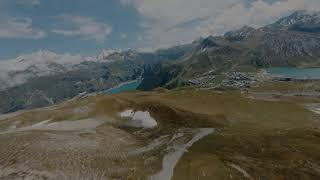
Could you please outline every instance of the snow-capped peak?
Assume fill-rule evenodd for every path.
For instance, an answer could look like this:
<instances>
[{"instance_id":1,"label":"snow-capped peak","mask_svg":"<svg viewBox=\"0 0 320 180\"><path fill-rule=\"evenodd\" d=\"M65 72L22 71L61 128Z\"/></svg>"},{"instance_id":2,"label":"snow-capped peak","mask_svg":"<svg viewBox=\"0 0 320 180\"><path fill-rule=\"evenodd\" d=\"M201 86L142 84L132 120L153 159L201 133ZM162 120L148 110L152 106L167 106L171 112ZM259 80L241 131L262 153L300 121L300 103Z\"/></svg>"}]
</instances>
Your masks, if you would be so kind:
<instances>
[{"instance_id":1,"label":"snow-capped peak","mask_svg":"<svg viewBox=\"0 0 320 180\"><path fill-rule=\"evenodd\" d=\"M39 50L39 51L29 54L24 54L19 56L15 59L12 61L15 61L20 64L23 63L30 65L32 64L39 63L55 63L63 65L64 64L78 64L84 61L84 59L82 56L78 55L72 55L68 53L64 54L58 54L48 50Z\"/></svg>"},{"instance_id":2,"label":"snow-capped peak","mask_svg":"<svg viewBox=\"0 0 320 180\"><path fill-rule=\"evenodd\" d=\"M48 50L42 50L29 54L23 54L14 59L2 60L0 62L0 89L14 86L25 82L29 79L33 77L45 76L72 70L73 66L82 62L90 60L95 60L95 58L91 58L85 57L78 55L72 55L67 53L65 54L58 54Z\"/></svg>"},{"instance_id":3,"label":"snow-capped peak","mask_svg":"<svg viewBox=\"0 0 320 180\"><path fill-rule=\"evenodd\" d=\"M290 26L296 24L303 24L308 23L319 24L320 22L320 12L316 11L307 11L303 10L301 11L297 11L290 15L281 19L277 22L276 21L275 25L285 26L283 27Z\"/></svg>"},{"instance_id":4,"label":"snow-capped peak","mask_svg":"<svg viewBox=\"0 0 320 180\"><path fill-rule=\"evenodd\" d=\"M108 60L108 58L109 56L115 54L115 53L119 53L122 51L118 49L105 49L103 50L102 51L98 56L97 59L100 60Z\"/></svg>"}]
</instances>

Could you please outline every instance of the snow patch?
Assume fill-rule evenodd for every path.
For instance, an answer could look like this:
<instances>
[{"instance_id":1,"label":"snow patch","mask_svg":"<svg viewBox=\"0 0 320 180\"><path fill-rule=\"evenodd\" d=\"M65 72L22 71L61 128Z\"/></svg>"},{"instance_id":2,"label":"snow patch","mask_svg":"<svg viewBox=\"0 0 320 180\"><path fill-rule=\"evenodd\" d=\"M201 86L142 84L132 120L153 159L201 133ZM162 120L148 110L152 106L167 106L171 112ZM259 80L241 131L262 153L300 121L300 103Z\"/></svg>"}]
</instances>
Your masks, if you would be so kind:
<instances>
[{"instance_id":1,"label":"snow patch","mask_svg":"<svg viewBox=\"0 0 320 180\"><path fill-rule=\"evenodd\" d=\"M229 164L229 166L233 168L242 174L243 174L243 176L247 178L252 179L252 177L243 169L239 166L234 164Z\"/></svg>"},{"instance_id":2,"label":"snow patch","mask_svg":"<svg viewBox=\"0 0 320 180\"><path fill-rule=\"evenodd\" d=\"M320 108L316 108L312 111L318 114L320 114Z\"/></svg>"},{"instance_id":3,"label":"snow patch","mask_svg":"<svg viewBox=\"0 0 320 180\"><path fill-rule=\"evenodd\" d=\"M109 59L108 58L108 57L114 54L119 53L122 51L118 49L104 49L106 50L102 50L102 52L98 55L97 59L101 61L111 60Z\"/></svg>"},{"instance_id":4,"label":"snow patch","mask_svg":"<svg viewBox=\"0 0 320 180\"><path fill-rule=\"evenodd\" d=\"M47 120L40 122L33 125L30 127L33 128L42 127L49 123L51 120Z\"/></svg>"},{"instance_id":5,"label":"snow patch","mask_svg":"<svg viewBox=\"0 0 320 180\"><path fill-rule=\"evenodd\" d=\"M317 114L320 114L320 104L318 103L314 103L316 104L307 104L306 107L307 109Z\"/></svg>"},{"instance_id":6,"label":"snow patch","mask_svg":"<svg viewBox=\"0 0 320 180\"><path fill-rule=\"evenodd\" d=\"M128 153L131 155L143 154L143 153L151 151L160 147L164 144L165 144L166 141L169 136L170 135L166 135L162 136L156 139L148 145L144 147L137 149L135 151Z\"/></svg>"},{"instance_id":7,"label":"snow patch","mask_svg":"<svg viewBox=\"0 0 320 180\"><path fill-rule=\"evenodd\" d=\"M162 166L162 170L158 173L150 177L151 180L169 180L173 177L174 169L176 165L185 152L187 152L190 147L195 143L205 137L213 133L215 129L211 128L201 128L203 129L198 129L197 131L191 140L185 144L177 146L171 147L172 151L165 155L163 159ZM180 137L178 136L183 136L182 134L178 134L175 138Z\"/></svg>"},{"instance_id":8,"label":"snow patch","mask_svg":"<svg viewBox=\"0 0 320 180\"><path fill-rule=\"evenodd\" d=\"M127 110L120 113L120 115L121 117L126 118L132 118L134 115L134 111L132 110Z\"/></svg>"},{"instance_id":9,"label":"snow patch","mask_svg":"<svg viewBox=\"0 0 320 180\"><path fill-rule=\"evenodd\" d=\"M136 112L132 110L127 110L120 113L120 117L125 118L127 118L131 120L129 123L131 126L135 127L152 128L156 127L157 125L157 121L153 118L151 116L149 112L147 111L136 111Z\"/></svg>"},{"instance_id":10,"label":"snow patch","mask_svg":"<svg viewBox=\"0 0 320 180\"><path fill-rule=\"evenodd\" d=\"M83 120L71 121L63 121L50 123L51 120L46 120L29 126L23 127L16 129L12 129L8 131L0 133L1 134L11 133L27 131L36 130L40 130L59 131L88 131L93 130L100 125L104 123L105 122L93 119L81 119Z\"/></svg>"}]
</instances>

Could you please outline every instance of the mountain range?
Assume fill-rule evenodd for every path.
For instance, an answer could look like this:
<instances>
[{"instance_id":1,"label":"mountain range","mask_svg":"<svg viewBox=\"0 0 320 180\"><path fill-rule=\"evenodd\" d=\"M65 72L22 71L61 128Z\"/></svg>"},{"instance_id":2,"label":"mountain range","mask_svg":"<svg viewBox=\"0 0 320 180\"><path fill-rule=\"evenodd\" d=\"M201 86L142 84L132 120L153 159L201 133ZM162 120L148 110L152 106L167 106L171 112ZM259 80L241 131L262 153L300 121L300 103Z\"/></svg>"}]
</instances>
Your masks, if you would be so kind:
<instances>
[{"instance_id":1,"label":"mountain range","mask_svg":"<svg viewBox=\"0 0 320 180\"><path fill-rule=\"evenodd\" d=\"M212 71L216 74L237 71L253 72L263 68L281 66L310 67L320 67L320 12L297 11L291 15L283 18L272 24L257 29L246 26L240 29L228 32L221 36L210 36L190 43L152 52L141 52L133 50L105 50L100 54L94 57L85 57L78 55L58 54L45 50L26 55L20 56L12 60L0 61L0 114L19 110L44 106L64 101L80 94L103 91L115 86L120 83L141 78L143 79L139 89L148 90L161 86L171 88L184 85L190 79Z\"/></svg>"},{"instance_id":2,"label":"mountain range","mask_svg":"<svg viewBox=\"0 0 320 180\"><path fill-rule=\"evenodd\" d=\"M105 50L99 55L95 57L84 57L76 55L65 54L61 55L45 50L27 55L22 55L15 59L3 61L0 62L0 113L12 112L16 110L40 107L64 101L83 93L88 93L104 91L117 85L123 82L134 80L141 77L145 66L159 62L177 58L183 53L183 48L179 47L166 50L160 50L154 53L144 53L133 50L120 51L116 50Z\"/></svg>"},{"instance_id":3,"label":"mountain range","mask_svg":"<svg viewBox=\"0 0 320 180\"><path fill-rule=\"evenodd\" d=\"M197 42L193 42L193 48L189 51L181 58L169 63L162 63L146 71L144 81L139 88L148 90L156 87L163 86L169 88L173 88L185 84L191 78L197 77L210 72L217 74L228 72L242 71L247 72L253 72L263 68L284 66L287 67L320 67L320 12L314 12L298 11L287 17L285 17L272 24L256 29L246 26L237 30L228 32L221 36L210 36Z\"/></svg>"}]
</instances>

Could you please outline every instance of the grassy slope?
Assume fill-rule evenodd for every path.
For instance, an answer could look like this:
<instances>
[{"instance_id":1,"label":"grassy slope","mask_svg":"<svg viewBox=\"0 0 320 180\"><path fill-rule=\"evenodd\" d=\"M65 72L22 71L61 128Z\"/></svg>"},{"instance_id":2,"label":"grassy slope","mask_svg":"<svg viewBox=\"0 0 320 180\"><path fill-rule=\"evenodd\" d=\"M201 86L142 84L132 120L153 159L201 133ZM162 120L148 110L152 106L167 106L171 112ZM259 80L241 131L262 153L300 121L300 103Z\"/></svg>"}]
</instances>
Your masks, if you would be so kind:
<instances>
[{"instance_id":1,"label":"grassy slope","mask_svg":"<svg viewBox=\"0 0 320 180\"><path fill-rule=\"evenodd\" d=\"M203 121L193 121L193 118L185 119L185 117L173 120L176 123L183 120L185 126L202 127L212 126L215 127L220 127L217 133L209 137L195 145L190 152L185 155L176 168L175 179L230 179L231 176L237 178L244 176L228 165L234 164L239 166L245 170L255 179L314 179L319 177L319 169L317 163L320 159L319 147L320 139L319 141L320 132L318 128L319 124L319 116L308 111L298 102L305 103L304 99L297 99L280 102L263 101L248 99L235 92L226 92L222 93L202 90L180 90L160 94L156 93L134 94L120 95L121 98L134 99L136 104L161 104L178 110L200 115ZM318 97L311 102L320 102ZM167 118L162 121L169 121Z\"/></svg>"},{"instance_id":2,"label":"grassy slope","mask_svg":"<svg viewBox=\"0 0 320 180\"><path fill-rule=\"evenodd\" d=\"M125 93L112 96L101 95L79 99L62 104L51 110L36 110L22 113L16 117L1 121L0 127L11 121L19 120L29 124L48 119L56 121L67 120L75 120L90 117L116 117L117 112L130 108L141 110L149 110L154 117L160 122L160 127L153 132L153 136L159 136L165 132L184 127L217 127L217 132L194 145L189 152L184 155L175 169L174 179L230 179L231 176L238 179L244 176L229 165L234 164L247 171L250 176L255 179L312 179L320 177L318 163L320 159L320 146L319 116L305 109L297 98L294 102L286 100L278 102L267 101L250 99L236 91L224 92L188 89L179 89L181 90ZM70 113L74 110L88 105L93 108L90 112ZM320 102L320 98L315 98L312 102Z\"/></svg>"}]
</instances>

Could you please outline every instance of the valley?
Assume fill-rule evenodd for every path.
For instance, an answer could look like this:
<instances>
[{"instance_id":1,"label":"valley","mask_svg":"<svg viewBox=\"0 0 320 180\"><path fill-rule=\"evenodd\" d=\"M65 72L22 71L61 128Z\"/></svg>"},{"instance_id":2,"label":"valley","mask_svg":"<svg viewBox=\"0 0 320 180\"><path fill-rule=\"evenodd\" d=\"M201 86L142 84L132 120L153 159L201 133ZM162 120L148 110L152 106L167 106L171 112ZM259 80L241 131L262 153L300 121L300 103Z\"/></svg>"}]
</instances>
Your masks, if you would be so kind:
<instances>
[{"instance_id":1,"label":"valley","mask_svg":"<svg viewBox=\"0 0 320 180\"><path fill-rule=\"evenodd\" d=\"M245 26L239 29L227 32L223 35L201 38L189 43L147 52L135 50L104 50L97 56L84 57L79 55L59 54L42 50L36 53L26 54L10 60L0 62L0 179L64 179L68 180L89 179L193 180L256 179L262 180L277 179L320 179L320 173L320 33L320 12L297 11L266 26L255 28Z\"/></svg>"}]
</instances>

